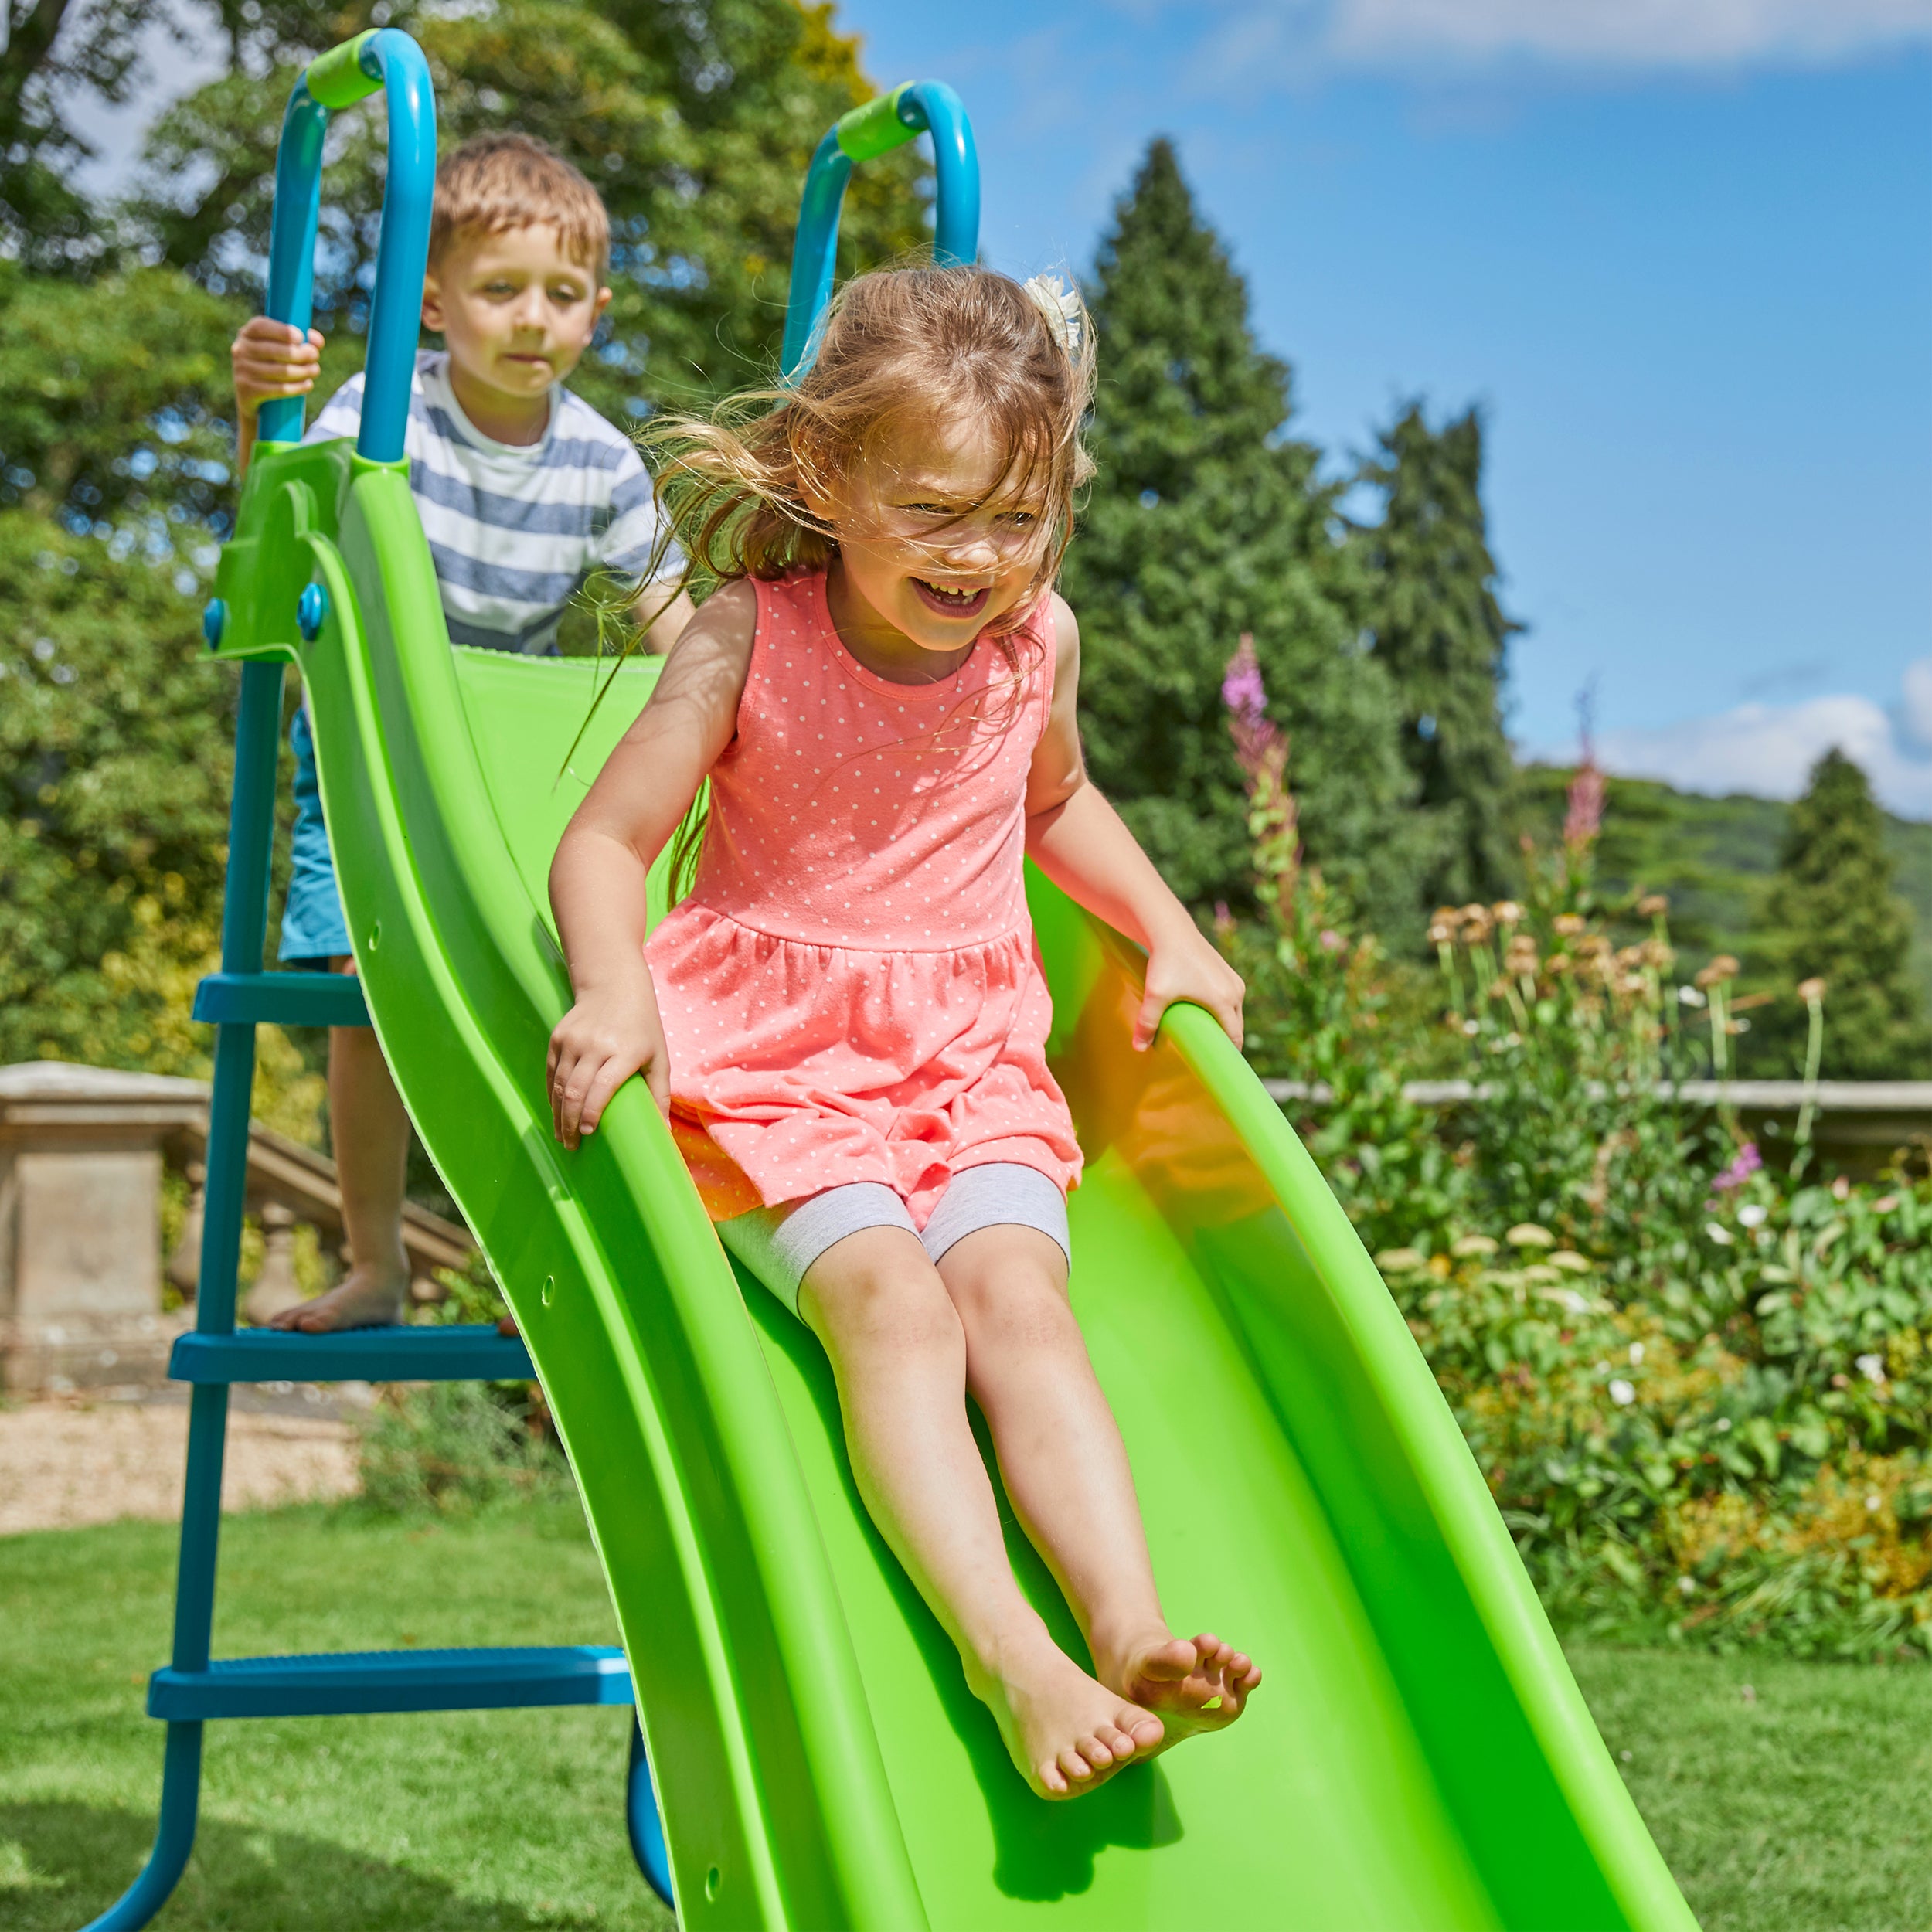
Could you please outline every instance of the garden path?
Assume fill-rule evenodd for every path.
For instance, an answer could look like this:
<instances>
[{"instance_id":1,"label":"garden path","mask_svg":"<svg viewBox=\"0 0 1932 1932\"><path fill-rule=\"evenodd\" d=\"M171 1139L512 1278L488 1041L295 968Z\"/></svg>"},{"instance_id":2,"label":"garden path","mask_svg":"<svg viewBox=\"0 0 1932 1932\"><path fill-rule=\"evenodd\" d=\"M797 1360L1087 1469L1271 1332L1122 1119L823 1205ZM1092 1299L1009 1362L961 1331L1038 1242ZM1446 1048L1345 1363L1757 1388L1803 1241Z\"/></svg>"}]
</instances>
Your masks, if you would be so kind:
<instances>
[{"instance_id":1,"label":"garden path","mask_svg":"<svg viewBox=\"0 0 1932 1932\"><path fill-rule=\"evenodd\" d=\"M188 1412L185 1400L59 1398L0 1410L0 1535L104 1522L128 1516L165 1520L179 1515L182 1499ZM232 1510L345 1497L358 1489L353 1423L335 1411L342 1404L293 1389L281 1403L261 1410L237 1408L231 1414L223 1478L223 1508ZM290 1413L292 1402L318 1412Z\"/></svg>"}]
</instances>

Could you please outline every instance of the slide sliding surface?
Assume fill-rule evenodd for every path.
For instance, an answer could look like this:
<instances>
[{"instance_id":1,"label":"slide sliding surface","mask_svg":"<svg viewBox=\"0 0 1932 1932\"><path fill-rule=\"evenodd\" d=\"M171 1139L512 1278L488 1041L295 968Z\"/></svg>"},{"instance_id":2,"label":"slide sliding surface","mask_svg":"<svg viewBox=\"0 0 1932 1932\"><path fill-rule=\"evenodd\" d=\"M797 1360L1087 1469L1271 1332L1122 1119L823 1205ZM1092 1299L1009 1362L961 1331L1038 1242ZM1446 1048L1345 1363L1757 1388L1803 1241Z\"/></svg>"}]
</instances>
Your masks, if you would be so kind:
<instances>
[{"instance_id":1,"label":"slide sliding surface","mask_svg":"<svg viewBox=\"0 0 1932 1932\"><path fill-rule=\"evenodd\" d=\"M308 680L336 865L373 1019L423 1137L505 1288L557 1416L611 1584L659 1786L684 1924L800 1928L1306 1928L1308 1932L1580 1932L1693 1924L1603 1748L1454 1423L1366 1253L1277 1110L1205 1014L1176 1011L1151 1054L1129 1051L1135 955L1036 879L1032 909L1056 1004L1053 1052L1090 1164L1072 1202L1074 1301L1131 1452L1168 1611L1178 1629L1213 1627L1263 1662L1267 1679L1240 1726L1123 1774L1090 1799L1048 1805L1026 1791L943 1637L870 1526L851 1484L829 1372L811 1335L725 1259L662 1120L634 1081L577 1155L550 1138L544 1047L567 995L543 883L556 839L601 760L648 694L651 666L621 669L587 730L597 667L451 650L405 477L332 446L258 457L223 587L234 613L223 655L294 656ZM1015 1527L1008 1541L1026 1588L1072 1651L1079 1640L1046 1572ZM293 594L312 577L328 600L315 639L296 635Z\"/></svg>"}]
</instances>

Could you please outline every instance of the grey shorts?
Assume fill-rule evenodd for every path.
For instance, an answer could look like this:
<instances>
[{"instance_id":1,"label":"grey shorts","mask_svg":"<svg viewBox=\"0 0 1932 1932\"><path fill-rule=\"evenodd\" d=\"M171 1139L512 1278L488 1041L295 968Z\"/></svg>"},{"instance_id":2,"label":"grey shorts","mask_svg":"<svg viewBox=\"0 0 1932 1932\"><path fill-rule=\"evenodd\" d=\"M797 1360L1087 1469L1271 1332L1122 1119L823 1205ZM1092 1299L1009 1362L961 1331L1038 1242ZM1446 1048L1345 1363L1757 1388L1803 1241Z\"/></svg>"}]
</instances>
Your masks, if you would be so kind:
<instances>
[{"instance_id":1,"label":"grey shorts","mask_svg":"<svg viewBox=\"0 0 1932 1932\"><path fill-rule=\"evenodd\" d=\"M953 1177L922 1231L917 1229L901 1197L877 1182L855 1182L755 1210L719 1223L717 1233L726 1247L796 1314L801 1277L821 1255L845 1236L872 1227L898 1227L917 1238L935 1265L956 1243L981 1229L998 1225L1027 1226L1049 1236L1071 1260L1066 1200L1056 1183L1034 1168L1002 1162L968 1168Z\"/></svg>"}]
</instances>

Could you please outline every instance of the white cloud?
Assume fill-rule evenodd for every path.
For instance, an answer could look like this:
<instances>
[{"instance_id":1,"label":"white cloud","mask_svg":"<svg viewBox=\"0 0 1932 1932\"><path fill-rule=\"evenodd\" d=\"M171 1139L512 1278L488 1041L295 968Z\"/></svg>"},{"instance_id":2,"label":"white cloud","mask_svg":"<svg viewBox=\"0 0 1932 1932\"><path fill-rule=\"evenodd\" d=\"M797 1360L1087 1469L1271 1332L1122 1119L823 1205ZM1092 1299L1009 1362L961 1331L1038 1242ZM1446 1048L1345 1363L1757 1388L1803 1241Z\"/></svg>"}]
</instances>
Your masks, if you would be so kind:
<instances>
[{"instance_id":1,"label":"white cloud","mask_svg":"<svg viewBox=\"0 0 1932 1932\"><path fill-rule=\"evenodd\" d=\"M1718 715L1658 728L1616 730L1603 734L1597 749L1604 767L1616 774L1660 778L1685 790L1712 794L1739 792L1788 800L1801 792L1811 765L1831 747L1839 747L1866 771L1882 804L1904 816L1932 818L1932 759L1923 754L1932 741L1932 658L1907 667L1901 702L1894 711L1863 696L1841 693L1785 706L1749 702Z\"/></svg>"},{"instance_id":2,"label":"white cloud","mask_svg":"<svg viewBox=\"0 0 1932 1932\"><path fill-rule=\"evenodd\" d=\"M1907 666L1903 678L1903 695L1900 709L1902 723L1906 736L1917 747L1932 748L1932 659L1921 659Z\"/></svg>"},{"instance_id":3,"label":"white cloud","mask_svg":"<svg viewBox=\"0 0 1932 1932\"><path fill-rule=\"evenodd\" d=\"M1451 60L1475 66L1511 58L1590 68L1696 70L1753 63L1812 64L1849 59L1905 45L1932 43L1932 0L1239 0L1225 10L1213 42L1216 64L1232 73L1254 60L1278 63L1293 52L1353 66L1400 67Z\"/></svg>"},{"instance_id":4,"label":"white cloud","mask_svg":"<svg viewBox=\"0 0 1932 1932\"><path fill-rule=\"evenodd\" d=\"M1932 0L1337 0L1330 41L1335 52L1354 59L1444 53L1485 58L1521 54L1595 65L1692 67L1753 61L1832 60L1904 43L1932 40Z\"/></svg>"}]
</instances>

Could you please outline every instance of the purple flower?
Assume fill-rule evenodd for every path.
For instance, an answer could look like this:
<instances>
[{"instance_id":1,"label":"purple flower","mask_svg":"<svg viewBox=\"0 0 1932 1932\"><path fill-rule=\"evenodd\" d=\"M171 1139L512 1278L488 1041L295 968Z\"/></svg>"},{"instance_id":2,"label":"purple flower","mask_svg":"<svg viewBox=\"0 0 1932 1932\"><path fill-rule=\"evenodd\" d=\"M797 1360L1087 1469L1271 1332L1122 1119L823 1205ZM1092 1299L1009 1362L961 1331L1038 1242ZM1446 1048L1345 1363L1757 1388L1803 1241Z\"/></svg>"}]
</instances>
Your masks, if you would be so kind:
<instances>
[{"instance_id":1,"label":"purple flower","mask_svg":"<svg viewBox=\"0 0 1932 1932\"><path fill-rule=\"evenodd\" d=\"M1594 761L1594 754L1586 747L1585 757L1567 789L1566 815L1563 834L1565 844L1574 850L1587 847L1594 841L1600 829L1607 792L1606 777Z\"/></svg>"},{"instance_id":2,"label":"purple flower","mask_svg":"<svg viewBox=\"0 0 1932 1932\"><path fill-rule=\"evenodd\" d=\"M1763 1166L1762 1157L1754 1142L1747 1142L1740 1150L1732 1162L1713 1182L1713 1188L1718 1192L1729 1191L1741 1185Z\"/></svg>"},{"instance_id":3,"label":"purple flower","mask_svg":"<svg viewBox=\"0 0 1932 1932\"><path fill-rule=\"evenodd\" d=\"M1259 779L1266 767L1285 763L1285 736L1266 715L1267 693L1250 632L1240 634L1239 648L1226 665L1222 694L1238 760L1251 784Z\"/></svg>"},{"instance_id":4,"label":"purple flower","mask_svg":"<svg viewBox=\"0 0 1932 1932\"><path fill-rule=\"evenodd\" d=\"M1263 678L1250 634L1243 634L1240 649L1230 662L1222 689L1223 702L1230 713L1251 727L1259 724L1265 716L1266 695Z\"/></svg>"}]
</instances>

